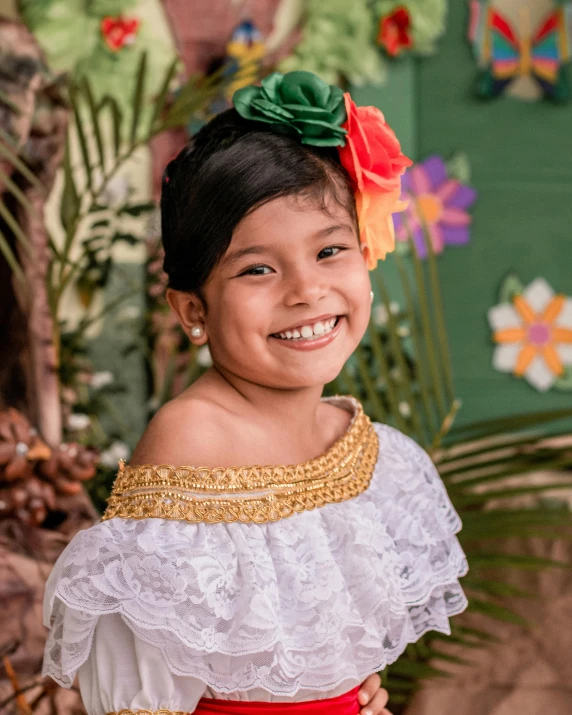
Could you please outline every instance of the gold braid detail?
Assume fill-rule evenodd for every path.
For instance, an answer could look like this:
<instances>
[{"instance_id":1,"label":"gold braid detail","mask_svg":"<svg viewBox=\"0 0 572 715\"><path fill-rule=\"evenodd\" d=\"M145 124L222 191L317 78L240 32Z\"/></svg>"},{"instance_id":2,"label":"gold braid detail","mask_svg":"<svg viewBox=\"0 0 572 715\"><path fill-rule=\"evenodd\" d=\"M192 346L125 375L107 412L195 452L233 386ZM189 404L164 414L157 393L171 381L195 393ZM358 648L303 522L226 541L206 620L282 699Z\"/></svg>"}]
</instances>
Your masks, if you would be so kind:
<instances>
[{"instance_id":1,"label":"gold braid detail","mask_svg":"<svg viewBox=\"0 0 572 715\"><path fill-rule=\"evenodd\" d=\"M378 437L372 424L358 401L348 397L355 407L355 414L347 430L325 453L307 462L284 466L248 466L220 468L162 465L140 465L129 467L120 459L118 473L102 521L116 517L137 519L152 518L175 519L193 522L249 522L262 523L274 521L333 502L340 502L356 496L367 489L373 473L378 453Z\"/></svg>"}]
</instances>

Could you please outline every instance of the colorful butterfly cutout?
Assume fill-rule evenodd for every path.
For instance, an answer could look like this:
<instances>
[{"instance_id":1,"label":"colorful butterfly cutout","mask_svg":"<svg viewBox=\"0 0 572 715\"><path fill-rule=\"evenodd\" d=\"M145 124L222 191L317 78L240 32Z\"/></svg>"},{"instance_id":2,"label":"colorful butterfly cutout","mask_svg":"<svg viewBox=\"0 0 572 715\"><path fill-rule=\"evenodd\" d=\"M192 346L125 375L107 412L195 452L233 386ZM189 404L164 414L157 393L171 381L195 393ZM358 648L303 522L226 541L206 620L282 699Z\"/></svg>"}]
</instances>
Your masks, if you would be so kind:
<instances>
[{"instance_id":1,"label":"colorful butterfly cutout","mask_svg":"<svg viewBox=\"0 0 572 715\"><path fill-rule=\"evenodd\" d=\"M523 32L519 35L504 16L496 9L487 7L483 14L478 12L480 4L473 2L469 37L479 47L481 60L487 67L479 79L479 93L484 96L497 96L513 81L519 77L528 76L536 80L545 97L558 100L565 99L568 94L565 79L562 72L562 65L570 58L570 54L565 13L562 7L556 9L547 15L533 34Z\"/></svg>"}]
</instances>

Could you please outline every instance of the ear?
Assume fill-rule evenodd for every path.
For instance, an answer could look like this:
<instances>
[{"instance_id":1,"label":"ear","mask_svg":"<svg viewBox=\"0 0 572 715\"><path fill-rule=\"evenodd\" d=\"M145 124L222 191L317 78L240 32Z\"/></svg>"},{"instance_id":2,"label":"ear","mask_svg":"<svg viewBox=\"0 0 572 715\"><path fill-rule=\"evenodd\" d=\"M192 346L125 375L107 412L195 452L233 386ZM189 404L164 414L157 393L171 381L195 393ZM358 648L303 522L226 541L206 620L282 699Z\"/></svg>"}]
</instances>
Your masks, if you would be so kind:
<instances>
[{"instance_id":1,"label":"ear","mask_svg":"<svg viewBox=\"0 0 572 715\"><path fill-rule=\"evenodd\" d=\"M185 333L193 344L200 345L207 343L208 339L205 322L205 313L203 303L199 296L194 293L190 293L176 290L172 288L166 288L166 299L170 307L177 316ZM203 330L201 337L194 337L191 333L191 329L199 325Z\"/></svg>"}]
</instances>

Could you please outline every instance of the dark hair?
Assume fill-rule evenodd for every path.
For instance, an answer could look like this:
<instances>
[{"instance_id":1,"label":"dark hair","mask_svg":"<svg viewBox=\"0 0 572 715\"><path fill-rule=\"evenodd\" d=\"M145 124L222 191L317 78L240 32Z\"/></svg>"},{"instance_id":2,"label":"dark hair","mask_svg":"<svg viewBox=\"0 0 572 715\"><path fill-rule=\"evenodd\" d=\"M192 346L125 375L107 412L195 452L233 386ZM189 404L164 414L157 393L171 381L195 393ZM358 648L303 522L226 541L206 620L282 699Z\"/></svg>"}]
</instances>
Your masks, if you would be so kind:
<instances>
[{"instance_id":1,"label":"dark hair","mask_svg":"<svg viewBox=\"0 0 572 715\"><path fill-rule=\"evenodd\" d=\"M168 165L163 177L161 204L162 239L165 253L164 269L168 276L168 286L177 290L196 293L203 299L201 290L208 277L229 246L234 229L249 212L264 203L281 196L300 195L319 202L321 207L326 208L326 197L331 197L348 211L357 226L354 197L349 177L340 163L337 148L308 146L290 137L277 134L262 123L243 119L235 109L229 109L215 117L198 132L188 145Z\"/></svg>"}]
</instances>

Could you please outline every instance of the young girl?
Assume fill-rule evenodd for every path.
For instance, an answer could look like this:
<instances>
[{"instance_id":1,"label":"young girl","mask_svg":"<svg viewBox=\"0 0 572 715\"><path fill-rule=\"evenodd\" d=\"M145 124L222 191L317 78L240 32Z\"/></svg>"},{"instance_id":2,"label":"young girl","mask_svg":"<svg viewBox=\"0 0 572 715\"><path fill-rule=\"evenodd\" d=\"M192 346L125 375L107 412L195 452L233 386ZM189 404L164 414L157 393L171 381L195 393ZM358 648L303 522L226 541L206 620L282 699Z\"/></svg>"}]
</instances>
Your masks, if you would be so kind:
<instances>
[{"instance_id":1,"label":"young girl","mask_svg":"<svg viewBox=\"0 0 572 715\"><path fill-rule=\"evenodd\" d=\"M324 385L334 379L363 336L369 321L372 295L367 271L393 247L391 212L399 209L400 176L410 163L377 108L357 108L348 95L303 71L278 75L235 93L234 108L214 118L166 168L161 205L168 301L193 345L208 345L214 364L202 377L155 414L127 466L122 462L102 521L77 534L58 559L45 588L45 624L50 629L42 671L67 688L78 671L81 694L89 715L116 713L276 713L354 715L360 711L359 686L366 677L370 709L384 713L387 696L375 674L394 662L408 645L430 629L450 634L449 617L462 611L467 602L458 580L468 566L456 535L462 524L427 453L408 437L388 425L371 423L358 401L349 396L321 397Z\"/></svg>"}]
</instances>

